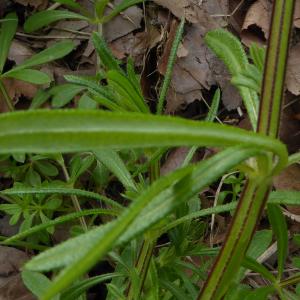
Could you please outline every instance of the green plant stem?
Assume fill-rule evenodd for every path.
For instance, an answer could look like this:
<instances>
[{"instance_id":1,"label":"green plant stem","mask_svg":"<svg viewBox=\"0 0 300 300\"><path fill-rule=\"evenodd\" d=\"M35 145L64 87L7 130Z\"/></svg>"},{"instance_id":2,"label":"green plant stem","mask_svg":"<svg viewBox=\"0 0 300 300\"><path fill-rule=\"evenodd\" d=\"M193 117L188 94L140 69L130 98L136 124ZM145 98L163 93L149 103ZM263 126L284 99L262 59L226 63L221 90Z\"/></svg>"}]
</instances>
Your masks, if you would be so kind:
<instances>
[{"instance_id":1,"label":"green plant stem","mask_svg":"<svg viewBox=\"0 0 300 300\"><path fill-rule=\"evenodd\" d=\"M62 161L58 161L62 169L66 182L69 182L70 178L68 171L64 162L63 158L62 157ZM78 199L76 195L72 195L70 196L74 207L77 212L82 212L82 210ZM86 222L84 217L83 216L79 218L81 225L84 231L87 231L88 229ZM73 184L72 183L72 188L74 188Z\"/></svg>"},{"instance_id":2,"label":"green plant stem","mask_svg":"<svg viewBox=\"0 0 300 300\"><path fill-rule=\"evenodd\" d=\"M139 253L138 259L136 265L137 270L140 279L140 283L137 291L134 291L133 286L130 284L128 291L128 295L127 300L139 299L146 279L149 268L152 255L156 244L156 240L149 236L147 236L143 242L142 246ZM154 160L150 165L150 183L154 182L160 175L160 160Z\"/></svg>"},{"instance_id":3,"label":"green plant stem","mask_svg":"<svg viewBox=\"0 0 300 300\"><path fill-rule=\"evenodd\" d=\"M230 286L230 282L239 268L248 246L269 194L271 182L268 172L266 168L263 174L259 168L259 180L253 177L249 179L245 187L237 208L223 247L208 278L203 289L198 298L200 300L218 300L222 298ZM264 78L258 125L258 132L277 138L278 131L283 92L290 33L293 17L294 1L286 0L279 0L274 2L273 7L272 21ZM267 163L273 157L269 155L265 162Z\"/></svg>"},{"instance_id":4,"label":"green plant stem","mask_svg":"<svg viewBox=\"0 0 300 300\"><path fill-rule=\"evenodd\" d=\"M10 98L2 81L0 79L0 90L3 95L5 102L9 110L10 111L14 111L14 107L12 103L12 99Z\"/></svg>"},{"instance_id":5,"label":"green plant stem","mask_svg":"<svg viewBox=\"0 0 300 300\"><path fill-rule=\"evenodd\" d=\"M172 47L170 54L169 60L168 61L166 73L160 93L158 102L157 107L157 114L162 114L165 101L170 84L172 76L172 73L176 60L177 53L178 49L183 33L185 22L185 17L182 17L181 21L178 27L174 41Z\"/></svg>"}]
</instances>

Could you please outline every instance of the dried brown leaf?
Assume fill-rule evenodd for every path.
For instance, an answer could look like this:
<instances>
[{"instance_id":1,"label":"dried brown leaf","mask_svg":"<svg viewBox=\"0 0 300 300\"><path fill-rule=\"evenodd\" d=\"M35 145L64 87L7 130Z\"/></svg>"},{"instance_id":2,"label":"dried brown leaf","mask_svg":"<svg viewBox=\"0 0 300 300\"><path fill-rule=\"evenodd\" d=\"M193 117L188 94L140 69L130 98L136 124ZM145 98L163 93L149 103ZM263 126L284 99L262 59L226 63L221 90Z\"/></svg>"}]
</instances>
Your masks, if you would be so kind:
<instances>
[{"instance_id":1,"label":"dried brown leaf","mask_svg":"<svg viewBox=\"0 0 300 300\"><path fill-rule=\"evenodd\" d=\"M300 50L300 43L299 43L293 47L290 51L288 64L287 77L287 89L292 93L295 95L300 95L300 54L299 56Z\"/></svg>"},{"instance_id":2,"label":"dried brown leaf","mask_svg":"<svg viewBox=\"0 0 300 300\"><path fill-rule=\"evenodd\" d=\"M26 44L18 40L13 40L12 44L10 48L8 56L9 60L10 60L14 61L17 65L20 64L27 59L33 55L34 53Z\"/></svg>"},{"instance_id":3,"label":"dried brown leaf","mask_svg":"<svg viewBox=\"0 0 300 300\"><path fill-rule=\"evenodd\" d=\"M242 40L247 46L254 42L262 44L268 39L269 33L269 26L271 16L272 8L272 3L267 0L258 0L251 6L246 15L242 28L242 35L241 33Z\"/></svg>"},{"instance_id":4,"label":"dried brown leaf","mask_svg":"<svg viewBox=\"0 0 300 300\"><path fill-rule=\"evenodd\" d=\"M35 298L26 288L23 283L20 274L20 269L29 258L26 253L17 249L9 247L0 246L0 300L34 300Z\"/></svg>"},{"instance_id":5,"label":"dried brown leaf","mask_svg":"<svg viewBox=\"0 0 300 300\"><path fill-rule=\"evenodd\" d=\"M296 0L295 12L294 19L294 26L298 28L300 28L300 0Z\"/></svg>"},{"instance_id":6,"label":"dried brown leaf","mask_svg":"<svg viewBox=\"0 0 300 300\"><path fill-rule=\"evenodd\" d=\"M141 27L141 21L143 17L143 10L136 6L132 6L110 21L103 26L103 33L105 38L108 43L115 40L128 34ZM114 5L118 4L123 0L117 0L113 1ZM112 9L108 9L109 12Z\"/></svg>"}]
</instances>

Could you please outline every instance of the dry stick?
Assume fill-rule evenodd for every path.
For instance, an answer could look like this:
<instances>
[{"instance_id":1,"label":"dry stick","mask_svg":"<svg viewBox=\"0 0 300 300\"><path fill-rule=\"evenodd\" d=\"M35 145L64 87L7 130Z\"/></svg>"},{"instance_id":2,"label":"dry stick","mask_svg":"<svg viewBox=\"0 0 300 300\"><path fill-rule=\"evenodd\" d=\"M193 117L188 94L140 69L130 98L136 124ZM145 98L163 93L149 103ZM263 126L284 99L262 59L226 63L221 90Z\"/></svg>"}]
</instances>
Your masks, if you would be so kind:
<instances>
[{"instance_id":1,"label":"dry stick","mask_svg":"<svg viewBox=\"0 0 300 300\"><path fill-rule=\"evenodd\" d=\"M197 299L200 300L219 300L225 295L235 274L239 268L255 230L258 220L259 220L269 194L271 183L270 163L273 157L269 154L269 160L260 158L258 161L260 167L258 171L257 178L250 177L247 182L227 234L225 243L220 252L202 291ZM286 70L286 65L293 15L295 1L291 0L278 0L273 3L272 23L264 75L262 95L258 125L258 132L265 134L272 137L277 137L278 133L279 123L284 85L284 81Z\"/></svg>"}]
</instances>

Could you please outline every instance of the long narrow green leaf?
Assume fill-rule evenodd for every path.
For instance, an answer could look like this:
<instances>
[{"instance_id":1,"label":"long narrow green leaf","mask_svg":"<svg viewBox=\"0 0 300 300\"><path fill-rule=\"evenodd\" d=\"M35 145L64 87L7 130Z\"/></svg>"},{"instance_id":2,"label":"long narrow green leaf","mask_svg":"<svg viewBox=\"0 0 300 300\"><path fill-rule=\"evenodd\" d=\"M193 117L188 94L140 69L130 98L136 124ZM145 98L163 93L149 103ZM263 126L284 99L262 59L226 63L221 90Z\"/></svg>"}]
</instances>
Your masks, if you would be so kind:
<instances>
[{"instance_id":1,"label":"long narrow green leaf","mask_svg":"<svg viewBox=\"0 0 300 300\"><path fill-rule=\"evenodd\" d=\"M44 10L46 11L41 11L36 13L28 18L24 24L24 28L25 32L30 33L35 31L54 22L61 20L70 19L84 20L88 21L90 19L85 16L70 11L64 10Z\"/></svg>"},{"instance_id":2,"label":"long narrow green leaf","mask_svg":"<svg viewBox=\"0 0 300 300\"><path fill-rule=\"evenodd\" d=\"M233 35L229 32L225 30L221 29L217 29L206 33L205 40L207 44L222 61L224 62L232 76L236 77L237 76L244 71L246 71L249 65L248 61L247 56L240 41ZM244 104L247 110L253 129L255 130L257 125L258 113L258 98L256 94L251 92L247 87L239 86L239 91L243 99Z\"/></svg>"},{"instance_id":3,"label":"long narrow green leaf","mask_svg":"<svg viewBox=\"0 0 300 300\"><path fill-rule=\"evenodd\" d=\"M96 150L104 147L109 148L155 147L191 145L204 146L222 146L245 145L274 153L279 157L277 169L284 167L287 161L287 154L286 147L280 141L241 129L212 123L191 121L173 117L161 116L155 116L133 113L113 113L105 111L73 110L54 111L40 110L19 112L0 115L0 153L22 153L26 152L33 153L52 153Z\"/></svg>"},{"instance_id":4,"label":"long narrow green leaf","mask_svg":"<svg viewBox=\"0 0 300 300\"><path fill-rule=\"evenodd\" d=\"M0 194L11 196L14 195L26 195L30 194L34 195L39 194L47 194L74 195L89 198L97 200L101 202L103 202L113 207L121 209L124 207L122 206L116 202L106 197L93 192L77 189L59 186L53 186L49 185L48 187L40 187L36 188L32 187L21 187L23 188L17 187L0 191Z\"/></svg>"},{"instance_id":5,"label":"long narrow green leaf","mask_svg":"<svg viewBox=\"0 0 300 300\"><path fill-rule=\"evenodd\" d=\"M50 62L61 58L68 54L73 50L75 46L73 42L69 41L63 41L57 43L34 55L20 64L16 67L9 71L4 74L9 78L9 74L17 71L18 70L26 69Z\"/></svg>"},{"instance_id":6,"label":"long narrow green leaf","mask_svg":"<svg viewBox=\"0 0 300 300\"><path fill-rule=\"evenodd\" d=\"M51 78L45 73L37 70L31 69L20 69L18 70L14 70L10 71L7 73L3 74L3 77L6 77L13 78L31 83L39 85L42 84L46 84L51 82Z\"/></svg>"},{"instance_id":7,"label":"long narrow green leaf","mask_svg":"<svg viewBox=\"0 0 300 300\"><path fill-rule=\"evenodd\" d=\"M67 300L71 300L78 299L79 296L92 287L101 283L102 282L110 280L114 278L118 278L124 276L123 274L114 272L116 273L110 273L102 275L96 276L83 280L78 283L73 285L68 289L64 292L62 294L62 299Z\"/></svg>"},{"instance_id":8,"label":"long narrow green leaf","mask_svg":"<svg viewBox=\"0 0 300 300\"><path fill-rule=\"evenodd\" d=\"M104 164L108 170L110 170L120 181L124 186L125 188L129 188L135 190L136 190L136 186L135 183L132 178L131 175L123 161L117 152L113 150L109 150L103 149L94 152L96 158Z\"/></svg>"},{"instance_id":9,"label":"long narrow green leaf","mask_svg":"<svg viewBox=\"0 0 300 300\"><path fill-rule=\"evenodd\" d=\"M92 37L93 44L98 55L100 59L101 64L108 70L115 70L120 72L123 73L123 71L121 67L120 66L121 62L116 59L108 47L105 41L103 35L102 37L99 33L93 32Z\"/></svg>"},{"instance_id":10,"label":"long narrow green leaf","mask_svg":"<svg viewBox=\"0 0 300 300\"><path fill-rule=\"evenodd\" d=\"M265 267L254 259L250 257L245 257L242 264L243 266L244 267L260 274L265 278L273 283L277 282L276 281L276 279L272 273Z\"/></svg>"},{"instance_id":11,"label":"long narrow green leaf","mask_svg":"<svg viewBox=\"0 0 300 300\"><path fill-rule=\"evenodd\" d=\"M14 13L10 13L6 15L6 16L3 20L2 27L1 25L0 42L1 47L0 56L0 75L3 71L3 70L7 57L12 40L16 32L18 24L18 19L16 14Z\"/></svg>"},{"instance_id":12,"label":"long narrow green leaf","mask_svg":"<svg viewBox=\"0 0 300 300\"><path fill-rule=\"evenodd\" d=\"M34 226L29 229L23 231L19 233L0 242L0 244L5 245L13 245L15 241L18 241L23 239L37 232L41 231L59 224L61 224L77 219L83 216L94 215L110 215L114 216L119 214L116 210L102 209L92 209L90 210L86 210L79 212L73 213L59 217L55 219L39 225Z\"/></svg>"},{"instance_id":13,"label":"long narrow green leaf","mask_svg":"<svg viewBox=\"0 0 300 300\"><path fill-rule=\"evenodd\" d=\"M214 52L225 64L229 71L230 71L231 75L235 75L242 71L246 69L248 64L247 56L240 42L234 35L227 31L223 29L216 29L207 33L205 37L205 41L207 44Z\"/></svg>"},{"instance_id":14,"label":"long narrow green leaf","mask_svg":"<svg viewBox=\"0 0 300 300\"><path fill-rule=\"evenodd\" d=\"M278 279L281 279L284 269L285 261L287 257L288 253L288 231L286 221L284 216L279 205L271 205L269 204L267 208L268 208L268 217L272 227L273 232L276 237L278 250Z\"/></svg>"},{"instance_id":15,"label":"long narrow green leaf","mask_svg":"<svg viewBox=\"0 0 300 300\"><path fill-rule=\"evenodd\" d=\"M54 283L53 287L44 299L48 299L64 286L70 283L77 275L82 274L107 252L112 246L127 242L156 222L163 218L175 207L199 192L199 190L217 178L226 170L248 157L255 154L259 150L252 150L239 148L225 150L208 160L200 163L196 167L190 166L186 167L156 181L147 191L137 198L118 220L107 224L75 239L67 241L59 246L41 254L27 264L28 268L34 270L47 270L64 266L69 266L61 274ZM77 248L78 252L70 254L70 250L74 244ZM158 196L163 192L164 201ZM169 190L165 190L170 186L174 186ZM83 245L82 249L77 245ZM179 178L183 180L178 182ZM127 228L130 223L132 225Z\"/></svg>"},{"instance_id":16,"label":"long narrow green leaf","mask_svg":"<svg viewBox=\"0 0 300 300\"><path fill-rule=\"evenodd\" d=\"M183 16L179 25L177 29L175 37L173 42L168 61L165 77L161 88L157 105L157 114L162 114L165 101L169 87L171 82L173 69L176 62L178 48L183 35L185 23L185 16Z\"/></svg>"},{"instance_id":17,"label":"long narrow green leaf","mask_svg":"<svg viewBox=\"0 0 300 300\"><path fill-rule=\"evenodd\" d=\"M132 111L134 111L146 113L150 112L148 107L145 102L143 96L136 90L134 86L128 78L118 71L112 70L107 73L108 83L123 97L121 100L125 101L126 99L130 109L131 107Z\"/></svg>"}]
</instances>

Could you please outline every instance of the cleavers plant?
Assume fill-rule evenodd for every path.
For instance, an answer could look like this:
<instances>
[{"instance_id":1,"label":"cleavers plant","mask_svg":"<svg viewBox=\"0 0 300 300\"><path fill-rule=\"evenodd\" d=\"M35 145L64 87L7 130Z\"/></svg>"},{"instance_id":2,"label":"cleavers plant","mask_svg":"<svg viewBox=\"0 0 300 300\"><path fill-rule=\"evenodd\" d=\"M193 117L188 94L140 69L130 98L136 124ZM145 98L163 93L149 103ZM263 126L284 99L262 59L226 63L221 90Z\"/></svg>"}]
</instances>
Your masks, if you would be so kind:
<instances>
[{"instance_id":1,"label":"cleavers plant","mask_svg":"<svg viewBox=\"0 0 300 300\"><path fill-rule=\"evenodd\" d=\"M70 186L47 185L38 187L17 187L0 192L4 195L70 194L99 200L106 204L108 208L79 211L27 229L1 243L11 245L35 233L79 217L104 214L115 217L103 225L90 228L87 232L42 252L26 264L23 273L24 282L32 288L37 287L36 294L41 300L62 299L77 299L87 288L105 280L113 280L108 286L110 299L187 299L187 294L192 299L208 300L231 299L227 293L229 288L235 286L243 279L245 268L260 272L271 284L254 292L247 290L244 299L265 299L269 294L276 293L284 300L291 293L285 288L300 281L299 275L282 280L283 267L287 253L287 229L279 204L294 204L299 202L299 193L270 193L273 176L277 175L290 163L300 158L296 155L289 159L286 147L277 138L287 56L294 4L293 0L277 0L274 5L270 38L267 54L260 102L258 110L257 81L252 86L247 80L262 67L261 54L256 62L256 69L250 68L246 58L235 66L229 66L245 102L253 128L257 128L257 133L214 123L212 115L205 121L189 121L174 117L152 115L142 95L137 76L130 61L125 72L111 55L102 37L97 34L92 35L105 72L92 78L80 77L65 77L68 81L87 90L90 97L107 110L35 110L2 114L0 118L0 153L46 153L51 154L90 151L116 176L126 189L124 196L130 201L127 207L98 194L81 190ZM176 238L176 229L182 236L186 227L192 227L192 219L226 211L232 211L235 207L235 213L225 243L219 253L213 268L200 293L191 279L178 272L180 279L167 280L161 276L161 288L167 291L162 298L158 284L158 267L165 271L170 260L178 268L188 268L188 263L172 259L172 250L188 254L184 239ZM232 169L244 172L247 179L238 204L234 202L208 209L199 209L193 200L199 192ZM278 278L256 261L250 250L255 246L254 240L246 253L267 200L269 220L278 242ZM167 147L183 146L191 146L191 154L197 147L211 146L225 148L213 156L195 164L189 164L190 154L183 167L165 176L158 176L159 160ZM147 185L141 180L137 183L122 161L119 150L144 149L148 159L146 166L150 171L151 180ZM115 274L105 274L91 280L81 278L95 265L106 256L118 262ZM158 102L157 113L161 115L173 63L184 25L183 19L177 33L165 82ZM154 261L154 249L157 239L165 233L170 233L170 239L180 241L176 247L161 251L158 261ZM130 265L126 260L131 249L139 253ZM208 33L207 38L208 43L214 50L214 33ZM52 281L39 272L50 272L56 275ZM102 3L109 1L97 1L98 15L103 13ZM189 293L180 289L179 281L183 281ZM200 279L203 274L194 266L193 270ZM214 98L215 107L219 101L219 90ZM125 273L130 282L120 281ZM115 250L122 248L124 252L120 256ZM74 1L56 1L71 5ZM231 36L223 32L223 36L230 40ZM105 85L99 83L101 79L107 79ZM141 248L135 245L143 239ZM225 55L233 55L228 50ZM252 53L260 52L253 48Z\"/></svg>"}]
</instances>

